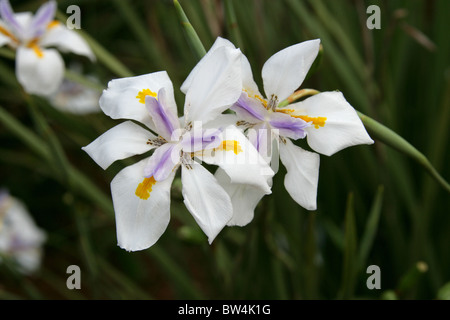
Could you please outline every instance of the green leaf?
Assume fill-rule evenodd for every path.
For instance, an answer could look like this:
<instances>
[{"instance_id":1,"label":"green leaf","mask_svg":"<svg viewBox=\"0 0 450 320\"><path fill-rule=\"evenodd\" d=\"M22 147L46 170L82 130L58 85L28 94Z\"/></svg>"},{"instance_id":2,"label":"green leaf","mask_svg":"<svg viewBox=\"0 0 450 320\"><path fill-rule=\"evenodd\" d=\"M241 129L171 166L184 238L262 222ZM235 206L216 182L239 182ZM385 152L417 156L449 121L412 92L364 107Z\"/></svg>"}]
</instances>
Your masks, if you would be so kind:
<instances>
[{"instance_id":1,"label":"green leaf","mask_svg":"<svg viewBox=\"0 0 450 320\"><path fill-rule=\"evenodd\" d=\"M240 48L242 52L244 49L242 38L240 32L239 27L234 9L233 0L226 0L224 1L225 9L225 16L227 24L227 29L230 35L231 41L235 43L236 47Z\"/></svg>"},{"instance_id":2,"label":"green leaf","mask_svg":"<svg viewBox=\"0 0 450 320\"><path fill-rule=\"evenodd\" d=\"M187 41L195 55L198 60L199 60L207 53L199 37L186 15L183 9L178 1L174 0L174 4L178 18L179 18L181 25L185 33Z\"/></svg>"},{"instance_id":3,"label":"green leaf","mask_svg":"<svg viewBox=\"0 0 450 320\"><path fill-rule=\"evenodd\" d=\"M412 158L425 168L430 175L448 192L450 193L450 185L444 180L426 157L406 140L392 130L373 119L357 111L358 114L364 125L374 139L378 140Z\"/></svg>"},{"instance_id":4,"label":"green leaf","mask_svg":"<svg viewBox=\"0 0 450 320\"><path fill-rule=\"evenodd\" d=\"M383 186L379 186L368 217L364 232L361 238L359 249L359 256L358 260L361 268L367 264L367 258L369 254L373 244L378 227L382 206L384 188Z\"/></svg>"},{"instance_id":5,"label":"green leaf","mask_svg":"<svg viewBox=\"0 0 450 320\"><path fill-rule=\"evenodd\" d=\"M449 282L440 288L437 294L437 299L442 300L450 300L450 282Z\"/></svg>"},{"instance_id":6,"label":"green leaf","mask_svg":"<svg viewBox=\"0 0 450 320\"><path fill-rule=\"evenodd\" d=\"M342 278L342 282L340 291L338 297L341 299L348 299L352 297L355 285L355 280L357 273L357 239L355 219L354 208L354 198L353 193L349 193L347 200L347 204L345 218L345 242L343 262Z\"/></svg>"}]
</instances>

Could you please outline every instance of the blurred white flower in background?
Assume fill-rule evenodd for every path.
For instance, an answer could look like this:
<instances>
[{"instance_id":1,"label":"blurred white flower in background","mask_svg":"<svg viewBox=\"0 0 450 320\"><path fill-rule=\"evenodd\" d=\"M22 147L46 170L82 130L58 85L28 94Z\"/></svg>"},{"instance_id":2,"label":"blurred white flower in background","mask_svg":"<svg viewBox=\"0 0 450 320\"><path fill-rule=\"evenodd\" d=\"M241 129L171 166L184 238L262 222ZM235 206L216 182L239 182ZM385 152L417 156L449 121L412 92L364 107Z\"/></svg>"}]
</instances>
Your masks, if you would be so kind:
<instances>
[{"instance_id":1,"label":"blurred white flower in background","mask_svg":"<svg viewBox=\"0 0 450 320\"><path fill-rule=\"evenodd\" d=\"M30 12L14 13L8 0L0 0L0 47L6 45L16 51L16 75L19 82L28 93L46 96L53 94L59 87L63 80L65 67L64 62L58 50L62 52L70 52L88 57L91 61L95 61L95 56L86 41L77 33L54 19L57 8L57 1L49 1L42 5L34 15Z\"/></svg>"},{"instance_id":2,"label":"blurred white flower in background","mask_svg":"<svg viewBox=\"0 0 450 320\"><path fill-rule=\"evenodd\" d=\"M98 102L101 95L99 91L85 86L81 84L65 78L59 89L56 93L49 97L49 99L53 106L61 111L81 115L100 112L101 110ZM97 80L92 77L93 82Z\"/></svg>"},{"instance_id":3,"label":"blurred white flower in background","mask_svg":"<svg viewBox=\"0 0 450 320\"><path fill-rule=\"evenodd\" d=\"M41 264L43 249L42 247L46 239L46 235L44 231L37 226L28 211L25 205L19 200L13 197L6 190L0 190L0 265L6 259L13 261L17 265L17 269L24 274L30 274L38 270Z\"/></svg>"}]
</instances>

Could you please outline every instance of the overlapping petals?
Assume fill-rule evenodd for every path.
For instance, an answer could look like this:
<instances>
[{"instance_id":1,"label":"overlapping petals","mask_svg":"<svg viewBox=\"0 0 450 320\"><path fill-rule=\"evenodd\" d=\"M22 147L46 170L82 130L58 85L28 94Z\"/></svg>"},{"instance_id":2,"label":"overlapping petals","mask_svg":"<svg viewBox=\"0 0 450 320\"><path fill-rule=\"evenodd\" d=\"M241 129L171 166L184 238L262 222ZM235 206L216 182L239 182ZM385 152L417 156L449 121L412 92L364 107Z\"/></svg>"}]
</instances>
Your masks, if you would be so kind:
<instances>
[{"instance_id":1,"label":"overlapping petals","mask_svg":"<svg viewBox=\"0 0 450 320\"><path fill-rule=\"evenodd\" d=\"M290 46L275 54L266 61L262 69L262 75L265 98L260 92L254 80L248 59L241 54L242 94L231 108L237 116L237 124L241 126L254 146L272 166L275 172L278 170L278 157L286 168L285 187L295 201L308 210L316 210L316 202L320 160L319 155L302 149L293 143L290 139L295 140L306 138L310 147L315 151L326 155L330 155L347 147L360 144L370 144L374 142L368 135L356 112L339 92L325 92L279 109L278 104L294 93L302 84L319 51L320 39L315 39ZM229 225L243 225L251 221L254 209L259 201L264 195L258 190L247 184L237 184L225 176L223 170L218 170L216 174L223 187L227 190L233 202L234 214ZM222 47L234 48L233 43L221 38L209 51L217 50ZM183 84L182 90L187 91L191 85L191 77L198 72L195 68ZM242 194L249 195L247 203Z\"/></svg>"},{"instance_id":2,"label":"overlapping petals","mask_svg":"<svg viewBox=\"0 0 450 320\"><path fill-rule=\"evenodd\" d=\"M153 149L153 153L147 158L120 171L110 184L116 216L118 243L120 247L132 251L148 248L156 242L166 229L170 218L170 186L178 168L181 167L182 192L186 206L211 243L217 235L233 216L232 200L211 172L201 165L201 161L220 166L233 182L248 183L265 194L271 193L266 177L273 177L273 171L240 131L226 121L222 122L216 119L228 119L222 114L241 95L240 51L234 48L222 47L202 59L187 91L184 109L184 118L178 119L172 84L166 72L158 72L147 75L110 81L100 100L100 106L105 113L113 118L136 120L147 126L147 129L129 121L122 123L108 131L83 149L104 169L113 162L135 154L141 154Z\"/></svg>"}]
</instances>

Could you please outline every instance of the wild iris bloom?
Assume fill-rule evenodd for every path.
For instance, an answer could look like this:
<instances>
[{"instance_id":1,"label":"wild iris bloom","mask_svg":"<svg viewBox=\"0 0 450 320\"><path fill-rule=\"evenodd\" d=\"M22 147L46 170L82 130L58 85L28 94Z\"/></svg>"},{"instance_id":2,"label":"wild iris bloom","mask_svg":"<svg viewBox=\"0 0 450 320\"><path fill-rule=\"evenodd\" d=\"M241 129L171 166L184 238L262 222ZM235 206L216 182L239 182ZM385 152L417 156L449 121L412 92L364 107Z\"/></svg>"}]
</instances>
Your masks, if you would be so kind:
<instances>
[{"instance_id":1,"label":"wild iris bloom","mask_svg":"<svg viewBox=\"0 0 450 320\"><path fill-rule=\"evenodd\" d=\"M42 256L42 247L46 239L46 235L44 231L37 227L26 207L21 201L13 197L6 190L0 190L0 256L8 258L16 263L19 271L25 274L30 274L36 271L40 267Z\"/></svg>"},{"instance_id":2,"label":"wild iris bloom","mask_svg":"<svg viewBox=\"0 0 450 320\"><path fill-rule=\"evenodd\" d=\"M260 93L252 75L251 67L246 57L242 54L241 59L243 91L238 100L231 108L237 115L237 123L247 129L249 139L258 150L267 160L272 162L272 167L277 171L278 155L287 170L284 183L287 191L296 202L308 210L315 210L319 169L319 155L296 146L291 140L306 138L310 147L315 151L329 156L342 149L353 145L373 143L353 107L348 103L340 92L323 92L296 103L291 104L284 108L279 108L278 104L290 96L303 82L319 51L320 39L303 42L284 49L275 54L267 60L262 69L262 79L267 99ZM230 180L219 169L215 175L232 197L234 212L233 218L229 221L229 225L244 225L252 220L254 208L263 196L259 191L249 186L230 183ZM234 48L233 43L221 38L208 52L213 53L216 49L224 47ZM191 87L191 77L198 71L194 69L183 85L182 92Z\"/></svg>"},{"instance_id":3,"label":"wild iris bloom","mask_svg":"<svg viewBox=\"0 0 450 320\"><path fill-rule=\"evenodd\" d=\"M241 93L240 50L224 47L205 57L186 94L183 118L178 119L172 84L166 72L159 72L111 81L100 99L100 106L105 113L114 119L121 118L136 120L144 124L157 135L131 121L126 121L112 128L83 149L104 169L117 160L154 150L150 157L121 170L111 182L111 188L115 212L118 242L120 247L132 251L148 248L158 240L167 227L170 217L170 189L177 169L181 166L182 193L185 205L207 236L210 244L232 216L232 205L230 197L210 172L193 158L222 167L231 180L237 183L250 184L264 194L271 193L266 177L273 177L273 171L237 127L227 125L228 116L220 114L237 100Z\"/></svg>"},{"instance_id":4,"label":"wild iris bloom","mask_svg":"<svg viewBox=\"0 0 450 320\"><path fill-rule=\"evenodd\" d=\"M58 89L64 77L64 61L57 50L49 47L56 47L63 52L67 51L86 56L92 60L96 59L86 42L74 31L70 30L54 19L57 5L55 1L50 1L42 5L34 16L29 12L15 14L12 10L8 0L0 0L0 46L7 45L16 50L16 77L26 92L45 96L50 95Z\"/></svg>"}]
</instances>

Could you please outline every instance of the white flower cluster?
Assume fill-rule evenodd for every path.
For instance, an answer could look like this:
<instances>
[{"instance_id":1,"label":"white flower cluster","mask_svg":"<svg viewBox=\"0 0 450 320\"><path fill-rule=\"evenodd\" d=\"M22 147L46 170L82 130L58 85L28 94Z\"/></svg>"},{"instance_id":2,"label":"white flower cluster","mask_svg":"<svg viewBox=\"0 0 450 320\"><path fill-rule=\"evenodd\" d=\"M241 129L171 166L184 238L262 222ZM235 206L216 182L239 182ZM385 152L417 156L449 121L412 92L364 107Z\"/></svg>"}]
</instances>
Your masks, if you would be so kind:
<instances>
[{"instance_id":1,"label":"white flower cluster","mask_svg":"<svg viewBox=\"0 0 450 320\"><path fill-rule=\"evenodd\" d=\"M248 59L226 39L218 38L212 47L192 71L180 89L185 93L184 116L178 118L171 80L165 71L135 77L112 80L100 98L100 106L104 113L114 119L128 119L109 130L83 149L104 169L117 160L154 150L151 156L120 171L110 184L116 216L118 246L130 251L141 250L152 246L166 230L170 219L170 189L177 169L181 167L182 192L185 205L211 242L225 226L244 226L252 220L255 207L264 195L271 193L272 178L277 170L278 156L286 167L285 187L295 201L308 210L315 210L319 167L319 154L301 149L291 141L306 137L311 148L319 153L330 155L348 146L373 143L355 111L339 92L324 92L283 108L278 108L278 103L288 97L301 85L319 50L320 40L307 41L287 48L275 54L263 65L262 76L267 99L261 95L254 81ZM202 166L202 162L219 166L214 175ZM139 122L144 126L137 125L132 120ZM231 109L233 113L223 113Z\"/></svg>"},{"instance_id":2,"label":"white flower cluster","mask_svg":"<svg viewBox=\"0 0 450 320\"><path fill-rule=\"evenodd\" d=\"M261 94L254 80L248 59L231 42L219 37L211 48L189 75L180 89L185 95L184 116L178 117L172 82L165 71L110 81L99 100L101 110L112 119L126 119L83 148L99 166L106 170L114 161L153 151L149 157L121 170L111 183L119 246L130 251L141 250L154 245L167 228L170 219L171 185L177 171L181 167L182 192L185 205L211 243L225 226L244 226L253 219L255 207L263 196L271 193L272 179L278 168L279 158L287 171L284 182L286 190L298 204L309 210L315 210L319 170L319 154L330 155L349 146L373 143L356 112L340 92L322 92L283 107L279 105L300 87L319 52L320 40L311 40L288 47L269 58L263 66L262 75L265 96ZM34 16L30 13L14 14L7 0L0 0L0 46L7 45L16 50L16 68L17 78L27 92L52 96L62 83L64 72L64 62L55 47L95 59L88 45L78 34L54 20L56 1L44 3ZM314 153L301 148L292 141L305 138ZM218 166L214 174L201 164Z\"/></svg>"}]
</instances>

